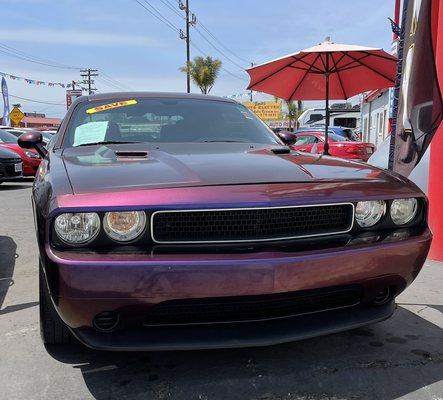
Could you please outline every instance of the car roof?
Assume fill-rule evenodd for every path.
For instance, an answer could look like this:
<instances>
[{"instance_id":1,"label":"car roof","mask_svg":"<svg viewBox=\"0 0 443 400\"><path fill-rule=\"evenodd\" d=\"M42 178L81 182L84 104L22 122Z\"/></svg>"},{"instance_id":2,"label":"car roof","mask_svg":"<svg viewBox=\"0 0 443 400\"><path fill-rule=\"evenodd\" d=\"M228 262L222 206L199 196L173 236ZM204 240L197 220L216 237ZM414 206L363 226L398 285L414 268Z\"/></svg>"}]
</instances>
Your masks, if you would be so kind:
<instances>
[{"instance_id":1,"label":"car roof","mask_svg":"<svg viewBox=\"0 0 443 400\"><path fill-rule=\"evenodd\" d=\"M216 96L209 95L188 93L176 92L141 92L133 91L131 92L113 92L96 94L92 95L82 96L78 98L76 102L81 102L103 100L114 100L118 99L125 100L129 98L162 98L185 99L195 99L215 101L221 101L233 103L237 103L234 100L227 98Z\"/></svg>"}]
</instances>

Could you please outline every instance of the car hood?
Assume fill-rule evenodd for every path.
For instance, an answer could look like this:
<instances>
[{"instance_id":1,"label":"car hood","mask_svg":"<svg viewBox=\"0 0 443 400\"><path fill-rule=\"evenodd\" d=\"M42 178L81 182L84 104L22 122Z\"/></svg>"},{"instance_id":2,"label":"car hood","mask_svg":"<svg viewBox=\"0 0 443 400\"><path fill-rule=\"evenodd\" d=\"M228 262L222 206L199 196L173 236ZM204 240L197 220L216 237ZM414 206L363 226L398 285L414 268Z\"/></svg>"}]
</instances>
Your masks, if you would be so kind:
<instances>
[{"instance_id":1,"label":"car hood","mask_svg":"<svg viewBox=\"0 0 443 400\"><path fill-rule=\"evenodd\" d=\"M294 182L308 182L316 180L335 180L340 181L352 179L390 180L395 178L374 167L364 164L318 155L303 154L292 151L288 154L274 154L288 149L280 146L256 145L237 143L176 143L155 145L143 144L127 144L74 147L63 150L62 156L73 192L77 194L84 193L150 188L269 183Z\"/></svg>"}]
</instances>

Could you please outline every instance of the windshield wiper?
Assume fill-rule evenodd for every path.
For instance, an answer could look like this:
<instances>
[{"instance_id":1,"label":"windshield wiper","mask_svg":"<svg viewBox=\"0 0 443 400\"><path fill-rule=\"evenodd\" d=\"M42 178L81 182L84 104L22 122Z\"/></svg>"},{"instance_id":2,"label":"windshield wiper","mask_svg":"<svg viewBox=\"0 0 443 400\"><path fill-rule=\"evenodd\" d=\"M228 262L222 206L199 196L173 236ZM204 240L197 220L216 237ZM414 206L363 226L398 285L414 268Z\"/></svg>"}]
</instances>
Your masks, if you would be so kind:
<instances>
[{"instance_id":1,"label":"windshield wiper","mask_svg":"<svg viewBox=\"0 0 443 400\"><path fill-rule=\"evenodd\" d=\"M140 143L142 142L126 141L97 141L99 142L82 143L75 147L86 146L98 145L115 144L121 144L136 143Z\"/></svg>"}]
</instances>

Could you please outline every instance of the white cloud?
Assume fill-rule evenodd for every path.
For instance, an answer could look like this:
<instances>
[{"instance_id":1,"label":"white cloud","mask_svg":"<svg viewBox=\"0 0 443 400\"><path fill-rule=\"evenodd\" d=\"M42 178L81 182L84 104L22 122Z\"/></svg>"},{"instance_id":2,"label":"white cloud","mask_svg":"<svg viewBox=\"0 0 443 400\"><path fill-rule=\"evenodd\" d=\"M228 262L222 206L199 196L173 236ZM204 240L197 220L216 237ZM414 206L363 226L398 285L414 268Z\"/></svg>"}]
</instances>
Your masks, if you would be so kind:
<instances>
[{"instance_id":1,"label":"white cloud","mask_svg":"<svg viewBox=\"0 0 443 400\"><path fill-rule=\"evenodd\" d=\"M101 32L69 30L68 31L35 28L33 29L22 29L18 30L4 29L0 29L0 40L16 42L26 42L53 44L74 45L102 47L122 45L129 46L142 46L157 47L159 42L143 35L133 35L114 32Z\"/></svg>"}]
</instances>

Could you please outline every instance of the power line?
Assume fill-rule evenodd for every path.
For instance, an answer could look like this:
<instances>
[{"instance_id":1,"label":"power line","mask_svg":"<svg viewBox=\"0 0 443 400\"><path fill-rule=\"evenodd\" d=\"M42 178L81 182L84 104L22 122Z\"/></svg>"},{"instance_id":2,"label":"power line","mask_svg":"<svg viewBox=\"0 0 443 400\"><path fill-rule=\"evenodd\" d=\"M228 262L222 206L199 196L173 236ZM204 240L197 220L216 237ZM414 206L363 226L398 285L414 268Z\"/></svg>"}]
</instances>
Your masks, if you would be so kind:
<instances>
[{"instance_id":1,"label":"power line","mask_svg":"<svg viewBox=\"0 0 443 400\"><path fill-rule=\"evenodd\" d=\"M10 94L9 92L8 95L8 96L22 100L23 100L36 103L52 105L56 106L60 105L66 106L66 104L65 103L61 103L49 102L37 100L26 98Z\"/></svg>"},{"instance_id":2,"label":"power line","mask_svg":"<svg viewBox=\"0 0 443 400\"><path fill-rule=\"evenodd\" d=\"M38 64L56 68L67 69L80 69L80 67L70 66L51 60L33 56L7 45L0 43L0 52L4 54L30 62L36 63Z\"/></svg>"},{"instance_id":3,"label":"power line","mask_svg":"<svg viewBox=\"0 0 443 400\"><path fill-rule=\"evenodd\" d=\"M183 17L180 13L174 6L170 1L166 0L160 0L163 4L171 10L182 19L183 19Z\"/></svg>"},{"instance_id":4,"label":"power line","mask_svg":"<svg viewBox=\"0 0 443 400\"><path fill-rule=\"evenodd\" d=\"M122 91L122 88L114 84L109 81L108 81L101 77L99 77L98 80L101 83L113 89L118 89L116 90Z\"/></svg>"},{"instance_id":5,"label":"power line","mask_svg":"<svg viewBox=\"0 0 443 400\"><path fill-rule=\"evenodd\" d=\"M208 39L204 35L196 26L195 29L205 41L209 43L211 46L212 47L228 60L237 67L243 71L244 71L245 68L233 60L228 56L221 50L216 46Z\"/></svg>"},{"instance_id":6,"label":"power line","mask_svg":"<svg viewBox=\"0 0 443 400\"><path fill-rule=\"evenodd\" d=\"M238 59L249 64L252 62L250 61L249 61L244 58L239 56L222 43L215 35L211 33L207 27L199 20L199 26L201 26L212 38L215 41L223 48L232 55Z\"/></svg>"},{"instance_id":7,"label":"power line","mask_svg":"<svg viewBox=\"0 0 443 400\"><path fill-rule=\"evenodd\" d=\"M44 58L34 56L26 53L13 47L7 45L3 43L0 43L0 53L2 53L22 60L46 66L63 69L81 69L81 67L70 66L62 63ZM102 72L104 83L109 82L107 85L118 89L121 91L128 90L132 90L117 80L106 74Z\"/></svg>"},{"instance_id":8,"label":"power line","mask_svg":"<svg viewBox=\"0 0 443 400\"><path fill-rule=\"evenodd\" d=\"M122 91L132 90L132 89L127 87L122 84L120 84L111 80L106 77L102 76L101 76L97 78L99 81L107 86L117 90Z\"/></svg>"},{"instance_id":9,"label":"power line","mask_svg":"<svg viewBox=\"0 0 443 400\"><path fill-rule=\"evenodd\" d=\"M146 0L143 3L139 0L133 0L137 3L158 20L165 24L167 26L174 31L178 33L180 32L179 28L178 28L166 18L153 6ZM146 7L149 6L150 8Z\"/></svg>"},{"instance_id":10,"label":"power line","mask_svg":"<svg viewBox=\"0 0 443 400\"><path fill-rule=\"evenodd\" d=\"M129 90L133 90L133 88L132 88L127 85L126 85L114 78L113 78L107 74L101 72L101 77L104 78L118 86L120 86Z\"/></svg>"},{"instance_id":11,"label":"power line","mask_svg":"<svg viewBox=\"0 0 443 400\"><path fill-rule=\"evenodd\" d=\"M181 30L170 21L159 11L146 0L143 0L144 4L139 0L133 0L137 3L153 16L174 31L180 33L180 38L185 39L190 36L185 34ZM246 78L241 77L230 71L222 66L221 69L231 76L237 79L245 81ZM189 39L189 46L194 48L203 55L208 57L208 54L202 50L194 43ZM193 16L189 22L189 26L192 22L194 24L197 22L194 13L188 12ZM179 7L184 10L186 9L186 6L181 3L181 0L177 0ZM164 0L168 3L173 7L171 3L167 0ZM146 7L150 5L150 9Z\"/></svg>"},{"instance_id":12,"label":"power line","mask_svg":"<svg viewBox=\"0 0 443 400\"><path fill-rule=\"evenodd\" d=\"M239 76L227 69L222 66L219 68L225 72L230 75L237 79L245 81L247 79L240 76ZM191 41L190 45L203 55L207 57L208 57L208 54L206 53L200 48L192 42Z\"/></svg>"}]
</instances>

